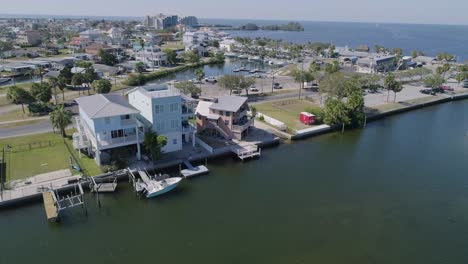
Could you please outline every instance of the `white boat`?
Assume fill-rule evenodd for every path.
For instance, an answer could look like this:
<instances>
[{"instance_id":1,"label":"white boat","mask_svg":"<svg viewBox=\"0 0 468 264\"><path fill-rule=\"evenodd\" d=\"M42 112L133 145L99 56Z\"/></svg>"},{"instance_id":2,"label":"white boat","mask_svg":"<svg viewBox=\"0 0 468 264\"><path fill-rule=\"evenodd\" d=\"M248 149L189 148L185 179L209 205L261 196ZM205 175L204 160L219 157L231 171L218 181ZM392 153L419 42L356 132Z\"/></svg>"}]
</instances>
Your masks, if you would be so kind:
<instances>
[{"instance_id":1,"label":"white boat","mask_svg":"<svg viewBox=\"0 0 468 264\"><path fill-rule=\"evenodd\" d=\"M239 56L235 53L229 52L224 54L226 55L225 56L229 58L235 58Z\"/></svg>"},{"instance_id":2,"label":"white boat","mask_svg":"<svg viewBox=\"0 0 468 264\"><path fill-rule=\"evenodd\" d=\"M139 182L139 187L143 190L146 197L149 198L155 197L162 194L166 193L174 189L179 183L183 178L179 177L169 178L161 180L150 179L149 175L144 171L138 171L139 174L141 178L142 182Z\"/></svg>"},{"instance_id":3,"label":"white boat","mask_svg":"<svg viewBox=\"0 0 468 264\"><path fill-rule=\"evenodd\" d=\"M160 181L152 180L148 183L147 184L148 189L147 187L146 197L149 198L155 197L162 194L166 193L174 189L179 183L183 178L179 177L173 177L175 178L171 178L165 179Z\"/></svg>"},{"instance_id":4,"label":"white boat","mask_svg":"<svg viewBox=\"0 0 468 264\"><path fill-rule=\"evenodd\" d=\"M243 55L239 55L238 58L241 59L247 59L250 57L248 55L242 54Z\"/></svg>"},{"instance_id":5,"label":"white boat","mask_svg":"<svg viewBox=\"0 0 468 264\"><path fill-rule=\"evenodd\" d=\"M247 60L252 61L262 61L262 59L258 56L252 56L247 58L249 59Z\"/></svg>"},{"instance_id":6,"label":"white boat","mask_svg":"<svg viewBox=\"0 0 468 264\"><path fill-rule=\"evenodd\" d=\"M3 84L11 81L11 78L0 78L0 84Z\"/></svg>"}]
</instances>

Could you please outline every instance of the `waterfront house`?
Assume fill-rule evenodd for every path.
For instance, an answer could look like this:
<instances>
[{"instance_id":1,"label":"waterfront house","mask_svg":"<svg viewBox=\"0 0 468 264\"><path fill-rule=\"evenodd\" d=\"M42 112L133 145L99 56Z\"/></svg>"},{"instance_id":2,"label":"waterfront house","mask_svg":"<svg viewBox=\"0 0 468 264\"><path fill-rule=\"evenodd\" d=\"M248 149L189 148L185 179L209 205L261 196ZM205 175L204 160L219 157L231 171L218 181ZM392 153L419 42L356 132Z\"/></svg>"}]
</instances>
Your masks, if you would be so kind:
<instances>
[{"instance_id":1,"label":"waterfront house","mask_svg":"<svg viewBox=\"0 0 468 264\"><path fill-rule=\"evenodd\" d=\"M207 43L209 40L209 36L207 32L202 32L196 31L198 32L185 32L183 36L183 42L184 46L189 46L195 44L200 44Z\"/></svg>"},{"instance_id":2,"label":"waterfront house","mask_svg":"<svg viewBox=\"0 0 468 264\"><path fill-rule=\"evenodd\" d=\"M99 30L95 30L92 29L88 30L87 30L80 33L79 35L81 39L85 39L94 40L102 36L103 34L103 32Z\"/></svg>"},{"instance_id":3,"label":"waterfront house","mask_svg":"<svg viewBox=\"0 0 468 264\"><path fill-rule=\"evenodd\" d=\"M40 31L36 30L26 30L28 31L21 32L21 33L17 35L17 40L16 42L21 45L30 45L35 46L39 45L42 41L42 35Z\"/></svg>"},{"instance_id":4,"label":"waterfront house","mask_svg":"<svg viewBox=\"0 0 468 264\"><path fill-rule=\"evenodd\" d=\"M143 125L138 121L137 117L140 112L126 101L121 95L100 94L90 96L82 97L75 99L78 104L79 112L79 117L75 118L77 132L73 133L73 144L75 149L86 150L88 154L94 156L97 164L101 166L103 157L110 157L112 150L125 147L130 149L135 152L137 160L141 158L140 145L143 140Z\"/></svg>"},{"instance_id":5,"label":"waterfront house","mask_svg":"<svg viewBox=\"0 0 468 264\"><path fill-rule=\"evenodd\" d=\"M160 47L150 46L136 52L135 53L135 59L138 61L143 62L148 68L157 67L167 64L167 57L165 53L161 51Z\"/></svg>"},{"instance_id":6,"label":"waterfront house","mask_svg":"<svg viewBox=\"0 0 468 264\"><path fill-rule=\"evenodd\" d=\"M212 135L219 135L228 140L233 139L241 140L246 136L250 127L254 125L254 121L247 113L249 108L247 102L247 97L237 96L223 96L218 98L199 102L195 112L197 124L197 130L201 132L206 131Z\"/></svg>"},{"instance_id":7,"label":"waterfront house","mask_svg":"<svg viewBox=\"0 0 468 264\"><path fill-rule=\"evenodd\" d=\"M170 152L182 150L183 143L194 142L195 132L195 128L188 123L188 119L193 117L194 113L191 101L184 96L176 89L170 88L166 86L147 86L145 87L139 87L132 90L127 93L129 103L134 107L140 111L139 120L144 124L147 129L151 129L160 135L167 137L167 145L163 148L163 152Z\"/></svg>"}]
</instances>

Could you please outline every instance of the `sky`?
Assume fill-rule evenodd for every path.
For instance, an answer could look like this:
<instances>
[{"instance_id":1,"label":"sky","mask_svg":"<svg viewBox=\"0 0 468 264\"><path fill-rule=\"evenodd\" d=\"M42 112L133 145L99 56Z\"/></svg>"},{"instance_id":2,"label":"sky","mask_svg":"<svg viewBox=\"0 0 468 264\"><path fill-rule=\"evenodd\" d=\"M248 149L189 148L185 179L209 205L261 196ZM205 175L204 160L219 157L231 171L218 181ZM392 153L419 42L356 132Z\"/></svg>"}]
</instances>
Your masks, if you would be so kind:
<instances>
[{"instance_id":1,"label":"sky","mask_svg":"<svg viewBox=\"0 0 468 264\"><path fill-rule=\"evenodd\" d=\"M334 21L396 23L438 24L459 24L468 25L468 0L462 0L357 0L226 0L172 0L168 1L156 0L44 0L0 0L0 14L70 15L83 16L143 16L147 14L168 13L180 15L194 15L201 18L258 19L288 20L295 21Z\"/></svg>"}]
</instances>

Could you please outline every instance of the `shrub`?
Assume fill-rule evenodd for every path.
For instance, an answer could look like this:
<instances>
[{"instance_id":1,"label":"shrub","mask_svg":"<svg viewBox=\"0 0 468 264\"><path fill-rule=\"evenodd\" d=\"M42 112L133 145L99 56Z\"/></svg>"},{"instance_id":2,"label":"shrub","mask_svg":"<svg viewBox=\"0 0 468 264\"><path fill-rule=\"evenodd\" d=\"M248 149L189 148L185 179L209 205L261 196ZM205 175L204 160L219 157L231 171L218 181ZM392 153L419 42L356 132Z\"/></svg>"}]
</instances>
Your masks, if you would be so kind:
<instances>
[{"instance_id":1,"label":"shrub","mask_svg":"<svg viewBox=\"0 0 468 264\"><path fill-rule=\"evenodd\" d=\"M322 109L318 108L306 108L305 111L315 115L316 119L315 124L319 125L324 123L324 113Z\"/></svg>"},{"instance_id":2,"label":"shrub","mask_svg":"<svg viewBox=\"0 0 468 264\"><path fill-rule=\"evenodd\" d=\"M30 104L29 104L28 108L30 113L35 114L46 114L50 112L52 110L49 104L47 103L42 102L38 101L39 102L34 102Z\"/></svg>"}]
</instances>

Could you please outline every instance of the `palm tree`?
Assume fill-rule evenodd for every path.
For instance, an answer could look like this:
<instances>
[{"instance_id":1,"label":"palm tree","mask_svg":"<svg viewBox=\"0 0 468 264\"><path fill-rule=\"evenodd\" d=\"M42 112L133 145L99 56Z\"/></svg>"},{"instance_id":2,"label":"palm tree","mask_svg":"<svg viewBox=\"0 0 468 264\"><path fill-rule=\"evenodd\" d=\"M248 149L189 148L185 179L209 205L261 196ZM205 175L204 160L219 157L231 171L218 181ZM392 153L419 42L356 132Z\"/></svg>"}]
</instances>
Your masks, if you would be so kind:
<instances>
[{"instance_id":1,"label":"palm tree","mask_svg":"<svg viewBox=\"0 0 468 264\"><path fill-rule=\"evenodd\" d=\"M58 104L57 93L58 79L54 77L52 77L49 79L49 83L52 89L53 89L54 99L56 105Z\"/></svg>"},{"instance_id":2,"label":"palm tree","mask_svg":"<svg viewBox=\"0 0 468 264\"><path fill-rule=\"evenodd\" d=\"M201 88L202 79L204 78L205 74L202 68L199 68L195 70L194 73L198 82L199 82L200 88L201 90L202 86Z\"/></svg>"},{"instance_id":3,"label":"palm tree","mask_svg":"<svg viewBox=\"0 0 468 264\"><path fill-rule=\"evenodd\" d=\"M66 80L62 77L58 77L57 82L57 87L61 90L62 94L62 101L64 102L65 100L64 91L66 87Z\"/></svg>"},{"instance_id":4,"label":"palm tree","mask_svg":"<svg viewBox=\"0 0 468 264\"><path fill-rule=\"evenodd\" d=\"M43 81L43 72L44 74L42 66L38 66L34 71L34 75L37 76L41 77L40 78L40 82L42 85Z\"/></svg>"},{"instance_id":5,"label":"palm tree","mask_svg":"<svg viewBox=\"0 0 468 264\"><path fill-rule=\"evenodd\" d=\"M54 109L50 114L50 119L54 129L57 128L61 133L62 137L66 137L66 132L65 130L68 125L72 124L72 115L71 111L67 110L65 110L63 105L60 105Z\"/></svg>"}]
</instances>

